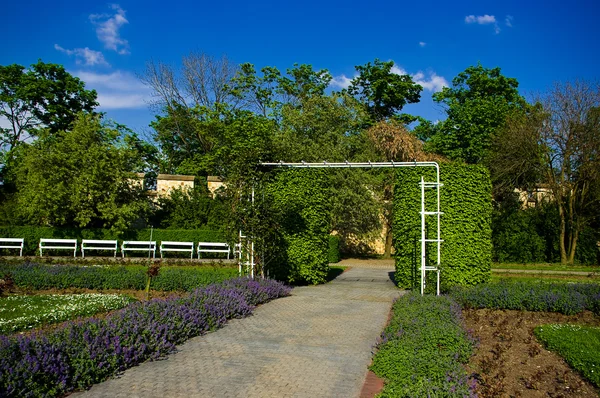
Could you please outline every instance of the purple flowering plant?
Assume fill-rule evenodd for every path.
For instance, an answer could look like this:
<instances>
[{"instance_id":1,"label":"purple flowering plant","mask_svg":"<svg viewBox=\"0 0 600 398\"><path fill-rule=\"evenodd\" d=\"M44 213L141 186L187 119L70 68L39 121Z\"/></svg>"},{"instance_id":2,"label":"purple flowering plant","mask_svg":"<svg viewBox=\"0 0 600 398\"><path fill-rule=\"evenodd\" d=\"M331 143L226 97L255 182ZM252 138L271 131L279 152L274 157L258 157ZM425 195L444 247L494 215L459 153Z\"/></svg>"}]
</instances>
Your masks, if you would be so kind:
<instances>
[{"instance_id":1,"label":"purple flowering plant","mask_svg":"<svg viewBox=\"0 0 600 398\"><path fill-rule=\"evenodd\" d=\"M101 318L92 318L69 322L55 330L47 332L36 332L28 335L0 336L0 396L15 397L60 396L77 389L85 389L131 367L146 361L159 359L176 350L176 346L191 338L221 327L228 319L245 317L251 314L255 306L273 299L289 295L290 288L276 281L264 279L252 280L245 278L238 278L197 289L185 297L176 297L139 302Z\"/></svg>"}]
</instances>

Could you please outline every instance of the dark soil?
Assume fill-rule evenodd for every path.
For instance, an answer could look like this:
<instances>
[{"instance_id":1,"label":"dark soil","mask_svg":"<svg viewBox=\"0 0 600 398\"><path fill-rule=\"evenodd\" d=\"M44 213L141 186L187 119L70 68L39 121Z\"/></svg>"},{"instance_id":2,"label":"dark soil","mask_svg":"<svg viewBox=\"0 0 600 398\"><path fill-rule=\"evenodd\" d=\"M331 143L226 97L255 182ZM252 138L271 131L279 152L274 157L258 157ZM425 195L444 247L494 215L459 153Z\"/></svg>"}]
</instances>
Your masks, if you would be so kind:
<instances>
[{"instance_id":1,"label":"dark soil","mask_svg":"<svg viewBox=\"0 0 600 398\"><path fill-rule=\"evenodd\" d=\"M565 323L595 326L600 326L600 318L589 312L571 316L554 313L480 309L482 310L464 310L466 325L480 341L479 345L468 366L468 371L474 375L478 382L478 397L485 397L599 397L599 390L581 377L578 373L571 369L561 357L554 353L546 350L537 340L533 333L535 326L554 323Z\"/></svg>"}]
</instances>

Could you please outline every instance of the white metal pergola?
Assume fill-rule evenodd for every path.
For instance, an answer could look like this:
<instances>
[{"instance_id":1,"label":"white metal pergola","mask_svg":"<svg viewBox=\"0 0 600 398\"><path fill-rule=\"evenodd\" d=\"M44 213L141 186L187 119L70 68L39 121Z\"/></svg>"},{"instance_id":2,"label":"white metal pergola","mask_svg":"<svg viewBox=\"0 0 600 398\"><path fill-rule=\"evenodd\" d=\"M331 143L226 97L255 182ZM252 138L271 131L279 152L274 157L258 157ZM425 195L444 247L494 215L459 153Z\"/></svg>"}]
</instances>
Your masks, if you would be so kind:
<instances>
[{"instance_id":1,"label":"white metal pergola","mask_svg":"<svg viewBox=\"0 0 600 398\"><path fill-rule=\"evenodd\" d=\"M441 217L442 213L440 207L440 189L443 185L440 181L440 172L439 165L435 162L420 162L416 161L412 162L351 162L347 161L343 162L330 162L324 161L319 163L299 162L292 163L280 161L278 162L261 162L260 166L271 167L310 168L386 168L409 167L431 167L435 168L436 174L436 182L431 182L425 181L423 175L419 184L421 191L421 207L420 211L421 219L421 283L420 288L421 294L424 294L426 276L426 272L431 271L436 272L436 291L438 296L440 293L440 274L441 252ZM436 265L427 265L426 261L427 243L435 243L437 251ZM426 189L435 189L436 193L436 203L435 210L427 210L425 196ZM243 262L250 270L252 277L254 274L254 246L253 242L246 242L249 247L247 260ZM436 235L433 237L427 237L426 220L428 216L435 216L437 222ZM240 249L242 244L242 238L247 239L240 230ZM242 255L240 250L240 271L242 262ZM252 201L254 201L254 189L252 192Z\"/></svg>"}]
</instances>

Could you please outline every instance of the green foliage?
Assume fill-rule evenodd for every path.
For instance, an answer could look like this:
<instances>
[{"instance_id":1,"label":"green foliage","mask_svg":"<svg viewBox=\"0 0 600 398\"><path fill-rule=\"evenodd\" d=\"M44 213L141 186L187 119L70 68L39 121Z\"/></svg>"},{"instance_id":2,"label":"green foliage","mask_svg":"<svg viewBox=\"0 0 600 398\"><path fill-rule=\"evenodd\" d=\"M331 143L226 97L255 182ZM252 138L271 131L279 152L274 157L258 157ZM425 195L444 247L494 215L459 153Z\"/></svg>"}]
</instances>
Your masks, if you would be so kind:
<instances>
[{"instance_id":1,"label":"green foliage","mask_svg":"<svg viewBox=\"0 0 600 398\"><path fill-rule=\"evenodd\" d=\"M518 84L516 79L502 76L500 68L488 69L479 64L475 66L471 66L454 78L452 82L452 87L446 87L440 92L433 94L433 100L446 106L447 119L431 128L430 132L425 134L428 139L428 149L454 160L464 161L468 163L479 163L486 158L497 129L503 126L506 118L509 114L522 111L526 106L526 102L517 90Z\"/></svg>"},{"instance_id":2,"label":"green foliage","mask_svg":"<svg viewBox=\"0 0 600 398\"><path fill-rule=\"evenodd\" d=\"M441 280L443 285L470 285L488 281L491 275L491 185L487 169L482 166L455 164L441 164L440 169L440 180L444 185L440 188L441 221ZM420 281L421 231L421 190L419 184L422 175L426 182L435 182L435 171L431 168L415 168L398 168L394 197L394 244L396 256L396 282L403 287L417 287ZM428 240L434 238L437 227L436 216L426 216ZM426 189L426 211L435 211L435 189ZM427 265L435 265L437 256L435 243L427 243Z\"/></svg>"},{"instance_id":3,"label":"green foliage","mask_svg":"<svg viewBox=\"0 0 600 398\"><path fill-rule=\"evenodd\" d=\"M522 209L520 204L516 197L509 197L497 204L493 208L492 219L493 261L503 263L551 263L560 261L559 237L560 223L558 208L554 202L548 203L538 203L536 207ZM593 265L599 263L599 251L597 245L599 234L593 227L585 226L582 231L578 240L575 259L577 263Z\"/></svg>"},{"instance_id":4,"label":"green foliage","mask_svg":"<svg viewBox=\"0 0 600 398\"><path fill-rule=\"evenodd\" d=\"M20 212L34 225L94 227L109 227L117 231L128 229L132 223L147 211L147 199L139 187L134 186L127 181L132 160L137 154L122 145L120 131L103 126L98 116L80 114L71 131L66 131L52 135L45 135L26 149L17 171L17 200Z\"/></svg>"},{"instance_id":5,"label":"green foliage","mask_svg":"<svg viewBox=\"0 0 600 398\"><path fill-rule=\"evenodd\" d=\"M76 288L101 290L112 289L120 289L143 290L146 285L146 266L139 265L89 266L63 265L45 265L28 262L20 265L0 264L0 273L11 273L15 286L25 289L38 290ZM237 267L206 267L186 266L178 267L162 266L159 275L152 278L152 289L159 291L191 291L199 287L233 278L238 275Z\"/></svg>"},{"instance_id":6,"label":"green foliage","mask_svg":"<svg viewBox=\"0 0 600 398\"><path fill-rule=\"evenodd\" d=\"M542 341L546 348L557 353L564 358L569 365L580 373L597 387L600 387L600 357L597 352L600 352L600 328L575 325L543 325L535 328L534 332L537 338Z\"/></svg>"},{"instance_id":7,"label":"green foliage","mask_svg":"<svg viewBox=\"0 0 600 398\"><path fill-rule=\"evenodd\" d=\"M152 239L158 242L163 241L183 241L204 242L226 242L226 238L223 233L217 230L203 229L188 230L178 229L141 229L121 231L119 233L109 229L91 228L82 229L80 228L59 228L43 227L21 226L8 226L4 227L0 227L0 237L24 238L24 255L36 255L40 253L38 249L40 238L73 239L78 239L80 244L82 239L107 239L136 240L147 241L152 233ZM10 251L13 256L15 251Z\"/></svg>"},{"instance_id":8,"label":"green foliage","mask_svg":"<svg viewBox=\"0 0 600 398\"><path fill-rule=\"evenodd\" d=\"M341 260L340 251L340 240L339 236L333 235L329 235L329 241L328 262L331 263L336 263L340 261Z\"/></svg>"},{"instance_id":9,"label":"green foliage","mask_svg":"<svg viewBox=\"0 0 600 398\"><path fill-rule=\"evenodd\" d=\"M170 196L158 199L158 208L154 213L150 220L150 224L160 228L172 229L196 229L205 228L217 230L223 228L223 221L226 217L227 210L225 201L218 195L214 199L208 196L208 192L205 186L205 181L201 184L195 184L194 190L186 191L178 189L172 190Z\"/></svg>"},{"instance_id":10,"label":"green foliage","mask_svg":"<svg viewBox=\"0 0 600 398\"><path fill-rule=\"evenodd\" d=\"M348 91L351 95L355 95L365 106L368 113L374 122L389 118L393 116L403 108L407 103L417 103L420 99L420 94L422 87L414 82L409 74L405 74L401 75L393 72L394 62L392 61L385 62L375 59L372 65L370 62L362 66L355 66L358 75L352 81Z\"/></svg>"},{"instance_id":11,"label":"green foliage","mask_svg":"<svg viewBox=\"0 0 600 398\"><path fill-rule=\"evenodd\" d=\"M277 226L275 230L280 237L280 244L274 248L276 251L273 267L270 268L271 276L293 283L307 283L314 284L323 283L326 279L328 268L328 249L329 241L327 197L325 187L326 178L322 170L306 169L278 170L274 179L267 188L267 194L270 198L273 208L272 216L276 222Z\"/></svg>"},{"instance_id":12,"label":"green foliage","mask_svg":"<svg viewBox=\"0 0 600 398\"><path fill-rule=\"evenodd\" d=\"M407 294L397 300L393 307L392 318L381 336L371 368L377 375L386 379L386 385L380 396L385 397L458 397L469 396L474 386L462 365L468 362L474 347L474 341L465 331L460 307L450 298L442 296L422 296L415 294Z\"/></svg>"},{"instance_id":13,"label":"green foliage","mask_svg":"<svg viewBox=\"0 0 600 398\"><path fill-rule=\"evenodd\" d=\"M95 90L86 91L84 82L68 73L61 65L49 64L40 61L27 70L23 66L15 64L4 66L0 65L0 116L7 119L12 127L0 129L0 138L2 146L6 145L9 150L26 138L36 136L39 128L48 128L51 133L68 130L71 126L79 112L92 112L97 105Z\"/></svg>"},{"instance_id":14,"label":"green foliage","mask_svg":"<svg viewBox=\"0 0 600 398\"><path fill-rule=\"evenodd\" d=\"M539 281L531 281L511 282L504 281L497 283L482 284L472 287L454 287L449 294L465 308L482 308L539 311L557 312L569 315L575 314L585 310L599 312L598 301L600 294L600 285L596 284L572 283L546 283Z\"/></svg>"}]
</instances>

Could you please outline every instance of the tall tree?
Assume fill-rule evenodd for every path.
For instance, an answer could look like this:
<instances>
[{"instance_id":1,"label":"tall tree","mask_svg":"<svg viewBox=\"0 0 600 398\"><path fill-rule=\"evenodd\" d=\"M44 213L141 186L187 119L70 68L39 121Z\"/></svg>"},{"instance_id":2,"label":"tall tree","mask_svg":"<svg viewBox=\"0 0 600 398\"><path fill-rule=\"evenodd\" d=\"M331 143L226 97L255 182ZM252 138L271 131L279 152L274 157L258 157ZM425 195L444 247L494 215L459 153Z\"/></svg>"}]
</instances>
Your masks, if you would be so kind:
<instances>
[{"instance_id":1,"label":"tall tree","mask_svg":"<svg viewBox=\"0 0 600 398\"><path fill-rule=\"evenodd\" d=\"M17 199L20 211L33 225L92 227L106 227L118 231L122 231L130 227L130 224L142 215L147 205L147 200L140 188L128 181L133 167L139 163L139 153L124 145L121 132L102 124L98 116L81 113L70 130L53 135L46 131L41 133L41 138L29 145L25 149L17 171Z\"/></svg>"},{"instance_id":2,"label":"tall tree","mask_svg":"<svg viewBox=\"0 0 600 398\"><path fill-rule=\"evenodd\" d=\"M447 87L433 95L433 100L446 108L447 119L434 126L430 126L431 130L423 136L428 140L428 148L450 159L463 161L469 163L479 163L485 160L489 153L490 146L496 131L504 125L507 115L521 111L526 107L526 100L518 93L518 83L516 79L503 76L500 68L488 69L479 64L467 68L452 80L452 87Z\"/></svg>"},{"instance_id":3,"label":"tall tree","mask_svg":"<svg viewBox=\"0 0 600 398\"><path fill-rule=\"evenodd\" d=\"M80 111L92 112L98 104L96 90L86 90L84 82L68 73L61 65L50 64L40 61L26 70L23 66L15 64L6 66L0 66L0 117L7 119L10 127L6 128L0 128L0 138L3 149L8 152L21 142L29 137L37 136L38 129L43 128L48 132L53 133L69 129Z\"/></svg>"},{"instance_id":4,"label":"tall tree","mask_svg":"<svg viewBox=\"0 0 600 398\"><path fill-rule=\"evenodd\" d=\"M585 226L598 217L598 212L600 201L600 85L596 83L577 81L571 83L557 84L549 92L538 99L537 112L532 112L509 122L496 141L497 152L503 155L494 157L497 169L518 170L519 175L532 175L539 176L539 182L547 184L558 207L560 222L560 234L559 245L562 263L573 263L579 237Z\"/></svg>"},{"instance_id":5,"label":"tall tree","mask_svg":"<svg viewBox=\"0 0 600 398\"><path fill-rule=\"evenodd\" d=\"M375 59L373 63L368 62L367 64L355 67L359 75L353 79L348 89L349 93L357 97L364 105L373 122L377 122L383 120L388 119L400 112L406 104L419 102L422 87L414 82L409 74L399 74L394 71L394 61L385 62Z\"/></svg>"}]
</instances>

